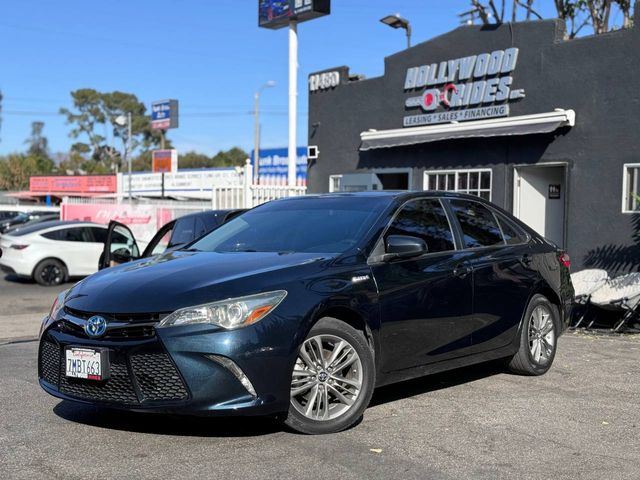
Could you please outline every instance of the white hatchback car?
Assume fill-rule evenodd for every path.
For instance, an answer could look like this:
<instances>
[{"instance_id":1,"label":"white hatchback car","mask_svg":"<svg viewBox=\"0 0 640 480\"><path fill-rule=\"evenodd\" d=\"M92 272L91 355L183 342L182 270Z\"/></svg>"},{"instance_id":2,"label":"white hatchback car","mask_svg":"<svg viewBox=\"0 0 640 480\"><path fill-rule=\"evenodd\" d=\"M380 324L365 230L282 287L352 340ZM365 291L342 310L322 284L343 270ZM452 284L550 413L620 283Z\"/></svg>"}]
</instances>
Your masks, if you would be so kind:
<instances>
[{"instance_id":1,"label":"white hatchback car","mask_svg":"<svg viewBox=\"0 0 640 480\"><path fill-rule=\"evenodd\" d=\"M106 226L92 223L68 221L48 221L24 228L9 235L0 235L0 269L5 272L32 278L41 285L57 285L73 277L82 277L96 272L106 238L107 230Z\"/></svg>"}]
</instances>

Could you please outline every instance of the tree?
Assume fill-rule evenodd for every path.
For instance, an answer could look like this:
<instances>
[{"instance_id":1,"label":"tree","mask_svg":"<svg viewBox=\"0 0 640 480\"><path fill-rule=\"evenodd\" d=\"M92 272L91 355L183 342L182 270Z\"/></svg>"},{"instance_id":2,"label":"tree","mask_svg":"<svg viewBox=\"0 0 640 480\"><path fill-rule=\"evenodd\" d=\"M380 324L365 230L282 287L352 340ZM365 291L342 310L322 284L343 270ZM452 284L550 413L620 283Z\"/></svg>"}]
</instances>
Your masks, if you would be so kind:
<instances>
[{"instance_id":1,"label":"tree","mask_svg":"<svg viewBox=\"0 0 640 480\"><path fill-rule=\"evenodd\" d=\"M39 156L48 157L48 142L47 138L43 134L43 130L45 125L44 122L38 121L32 122L31 133L29 138L24 142L29 145L28 152L31 155Z\"/></svg>"},{"instance_id":2,"label":"tree","mask_svg":"<svg viewBox=\"0 0 640 480\"><path fill-rule=\"evenodd\" d=\"M74 126L70 133L71 137L75 139L84 138L86 142L78 142L73 145L72 152L87 156L93 161L101 165L94 165L98 169L108 171L115 168L121 168L122 157L119 151L114 146L109 144L106 137L96 132L98 127L103 126L110 128L114 139L118 138L121 142L122 149L128 155L132 155L136 149L145 150L158 146L160 142L160 132L152 129L150 119L146 114L146 107L134 94L119 92L102 93L92 89L79 89L71 93L75 111L65 108L60 108L60 113L67 117L67 123ZM128 144L128 125L122 125L115 121L120 116L126 116L130 113L132 120L132 126L131 152L127 152Z\"/></svg>"},{"instance_id":3,"label":"tree","mask_svg":"<svg viewBox=\"0 0 640 480\"><path fill-rule=\"evenodd\" d=\"M52 172L54 165L53 161L47 157L46 158L28 154L12 154L0 159L0 190L16 190L29 188L29 178L34 175L47 174Z\"/></svg>"},{"instance_id":4,"label":"tree","mask_svg":"<svg viewBox=\"0 0 640 480\"><path fill-rule=\"evenodd\" d=\"M618 26L610 24L614 8L621 12L623 19L622 28L630 28L632 21L632 7L631 0L554 0L554 6L556 7L557 17L565 22L567 26L567 38L574 38L587 26L592 26L594 34L602 34ZM477 18L484 24L498 24L503 22L507 14L504 0L501 1L500 8L496 5L496 0L489 0L485 4L480 0L470 0L472 10L462 15L469 17L468 22L474 23ZM517 21L520 13L524 12L524 19L529 20L533 18L542 19L541 15L534 9L535 0L512 0L511 11L511 21Z\"/></svg>"}]
</instances>

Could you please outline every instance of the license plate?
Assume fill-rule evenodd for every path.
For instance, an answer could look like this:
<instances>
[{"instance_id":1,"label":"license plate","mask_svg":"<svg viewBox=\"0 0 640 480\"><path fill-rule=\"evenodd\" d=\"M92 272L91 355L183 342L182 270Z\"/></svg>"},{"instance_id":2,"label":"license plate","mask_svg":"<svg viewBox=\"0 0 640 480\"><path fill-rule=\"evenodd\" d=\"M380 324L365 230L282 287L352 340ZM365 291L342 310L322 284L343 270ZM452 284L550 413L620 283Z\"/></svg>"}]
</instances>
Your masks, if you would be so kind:
<instances>
[{"instance_id":1,"label":"license plate","mask_svg":"<svg viewBox=\"0 0 640 480\"><path fill-rule=\"evenodd\" d=\"M94 380L98 381L107 379L109 375L109 368L108 351L103 349L96 349L80 347L68 347L65 349L66 377Z\"/></svg>"}]
</instances>

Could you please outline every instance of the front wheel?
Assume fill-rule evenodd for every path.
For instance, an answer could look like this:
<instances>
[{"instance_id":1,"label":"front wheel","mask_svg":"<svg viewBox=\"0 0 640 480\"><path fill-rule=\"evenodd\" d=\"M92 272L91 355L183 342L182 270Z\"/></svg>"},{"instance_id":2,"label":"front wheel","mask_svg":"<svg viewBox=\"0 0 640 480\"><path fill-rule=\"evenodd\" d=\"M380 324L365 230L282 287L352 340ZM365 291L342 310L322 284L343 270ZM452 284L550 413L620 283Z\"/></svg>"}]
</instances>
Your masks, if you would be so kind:
<instances>
[{"instance_id":1,"label":"front wheel","mask_svg":"<svg viewBox=\"0 0 640 480\"><path fill-rule=\"evenodd\" d=\"M311 330L299 350L292 374L289 412L285 423L293 430L308 434L321 434L339 432L352 426L359 421L371 398L375 383L375 371L373 353L363 333L345 323L333 318L322 318Z\"/></svg>"},{"instance_id":2,"label":"front wheel","mask_svg":"<svg viewBox=\"0 0 640 480\"><path fill-rule=\"evenodd\" d=\"M557 327L559 323L559 317L557 308L549 302L547 298L538 294L532 298L527 309L521 331L519 350L510 361L508 366L512 372L524 375L541 375L547 372L551 366L555 357L557 345Z\"/></svg>"}]
</instances>

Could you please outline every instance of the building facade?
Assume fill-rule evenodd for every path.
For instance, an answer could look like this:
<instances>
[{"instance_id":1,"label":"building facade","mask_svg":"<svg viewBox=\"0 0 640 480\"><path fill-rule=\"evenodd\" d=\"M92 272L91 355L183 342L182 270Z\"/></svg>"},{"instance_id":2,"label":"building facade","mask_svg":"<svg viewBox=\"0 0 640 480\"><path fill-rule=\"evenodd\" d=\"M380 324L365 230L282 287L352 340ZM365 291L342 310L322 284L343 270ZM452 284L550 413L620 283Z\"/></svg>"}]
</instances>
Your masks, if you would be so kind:
<instances>
[{"instance_id":1,"label":"building facade","mask_svg":"<svg viewBox=\"0 0 640 480\"><path fill-rule=\"evenodd\" d=\"M575 270L590 267L605 268L612 273L639 270L640 259L640 27L566 41L564 23L550 20L490 26L465 26L386 58L384 76L364 80L341 67L315 73L309 76L309 147L317 147L317 158L309 158L308 183L309 193L371 189L451 190L481 195L512 213L571 253Z\"/></svg>"}]
</instances>

